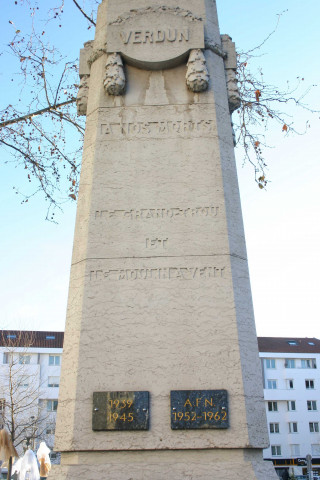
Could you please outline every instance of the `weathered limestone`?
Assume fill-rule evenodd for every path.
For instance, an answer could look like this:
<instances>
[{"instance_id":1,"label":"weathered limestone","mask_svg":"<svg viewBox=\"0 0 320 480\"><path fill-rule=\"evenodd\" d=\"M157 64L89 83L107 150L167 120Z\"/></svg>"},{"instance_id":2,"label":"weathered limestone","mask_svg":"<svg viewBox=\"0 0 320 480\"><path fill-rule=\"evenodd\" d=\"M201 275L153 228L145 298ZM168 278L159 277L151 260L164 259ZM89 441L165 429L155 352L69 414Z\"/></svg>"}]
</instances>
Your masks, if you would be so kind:
<instances>
[{"instance_id":1,"label":"weathered limestone","mask_svg":"<svg viewBox=\"0 0 320 480\"><path fill-rule=\"evenodd\" d=\"M108 56L106 64L106 73L104 83L104 87L107 94L112 95L122 95L125 90L125 77L123 69L123 64L120 55L117 53L113 53Z\"/></svg>"},{"instance_id":2,"label":"weathered limestone","mask_svg":"<svg viewBox=\"0 0 320 480\"><path fill-rule=\"evenodd\" d=\"M77 107L77 112L79 116L86 115L89 89L90 71L90 66L89 61L92 51L93 41L89 41L85 43L83 50L81 48L80 57L79 72L80 82L79 89L76 101Z\"/></svg>"},{"instance_id":3,"label":"weathered limestone","mask_svg":"<svg viewBox=\"0 0 320 480\"><path fill-rule=\"evenodd\" d=\"M200 49L196 49L191 51L187 65L186 83L189 89L195 93L200 92L207 90L209 83L209 74L206 65L206 61L203 53Z\"/></svg>"},{"instance_id":4,"label":"weathered limestone","mask_svg":"<svg viewBox=\"0 0 320 480\"><path fill-rule=\"evenodd\" d=\"M262 383L255 331L237 180L224 64L226 58L219 34L215 3L210 0L106 0L100 5L95 40L86 59L91 77L86 112L87 120L71 274L55 447L62 452L62 465L54 471L55 479L161 480L167 478L171 480L223 478L227 480L276 479L273 467L261 459L268 440L262 394ZM227 389L229 400L230 427L225 429L171 430L170 390L210 390ZM150 396L150 429L138 431L92 431L93 391L148 391ZM106 65L109 55L118 62L120 55L124 60L125 90L115 92L106 88ZM194 59L205 73L206 88L188 88L186 81L188 59L191 51L196 51ZM107 83L118 76L111 73Z\"/></svg>"},{"instance_id":5,"label":"weathered limestone","mask_svg":"<svg viewBox=\"0 0 320 480\"><path fill-rule=\"evenodd\" d=\"M231 113L240 107L240 98L237 83L236 71L237 67L237 61L236 56L235 45L230 36L226 35L221 35L222 46L223 50L226 55L225 60L225 68L227 87L229 106L230 113Z\"/></svg>"}]
</instances>

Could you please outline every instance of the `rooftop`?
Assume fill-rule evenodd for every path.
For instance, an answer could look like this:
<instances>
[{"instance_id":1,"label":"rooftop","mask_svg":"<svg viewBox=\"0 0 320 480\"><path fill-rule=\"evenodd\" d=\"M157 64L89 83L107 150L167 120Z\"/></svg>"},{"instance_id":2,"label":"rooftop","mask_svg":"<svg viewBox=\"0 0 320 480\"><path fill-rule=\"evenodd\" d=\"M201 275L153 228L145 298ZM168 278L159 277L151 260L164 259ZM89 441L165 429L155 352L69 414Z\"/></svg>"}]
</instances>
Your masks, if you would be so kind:
<instances>
[{"instance_id":1,"label":"rooftop","mask_svg":"<svg viewBox=\"0 0 320 480\"><path fill-rule=\"evenodd\" d=\"M312 338L282 337L258 337L258 347L260 352L288 353L320 353L320 340L316 338Z\"/></svg>"},{"instance_id":2,"label":"rooftop","mask_svg":"<svg viewBox=\"0 0 320 480\"><path fill-rule=\"evenodd\" d=\"M0 330L0 347L18 347L41 348L63 348L64 332L40 331ZM260 352L289 353L320 353L320 340L316 338L278 337L258 337L258 347Z\"/></svg>"},{"instance_id":3,"label":"rooftop","mask_svg":"<svg viewBox=\"0 0 320 480\"><path fill-rule=\"evenodd\" d=\"M63 348L64 332L35 331L0 330L0 347L9 347L13 348L16 347L39 348Z\"/></svg>"}]
</instances>

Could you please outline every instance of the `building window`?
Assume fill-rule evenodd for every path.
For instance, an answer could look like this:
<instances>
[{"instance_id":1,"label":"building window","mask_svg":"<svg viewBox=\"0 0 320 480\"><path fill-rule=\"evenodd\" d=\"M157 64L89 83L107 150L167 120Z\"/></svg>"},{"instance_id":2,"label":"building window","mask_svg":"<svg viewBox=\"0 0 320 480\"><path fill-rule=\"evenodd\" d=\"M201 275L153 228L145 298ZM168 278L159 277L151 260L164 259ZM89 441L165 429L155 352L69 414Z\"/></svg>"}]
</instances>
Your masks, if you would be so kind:
<instances>
[{"instance_id":1,"label":"building window","mask_svg":"<svg viewBox=\"0 0 320 480\"><path fill-rule=\"evenodd\" d=\"M48 387L59 387L59 377L57 376L49 376L48 379Z\"/></svg>"},{"instance_id":2,"label":"building window","mask_svg":"<svg viewBox=\"0 0 320 480\"><path fill-rule=\"evenodd\" d=\"M54 340L55 338L55 336L51 335L46 335L46 340Z\"/></svg>"},{"instance_id":3,"label":"building window","mask_svg":"<svg viewBox=\"0 0 320 480\"><path fill-rule=\"evenodd\" d=\"M296 409L296 405L295 401L291 400L289 401L287 401L287 407L288 411L295 411Z\"/></svg>"},{"instance_id":4,"label":"building window","mask_svg":"<svg viewBox=\"0 0 320 480\"><path fill-rule=\"evenodd\" d=\"M276 368L275 359L271 358L272 359L266 358L268 359L265 359L266 368L269 369L274 369Z\"/></svg>"},{"instance_id":5,"label":"building window","mask_svg":"<svg viewBox=\"0 0 320 480\"><path fill-rule=\"evenodd\" d=\"M267 379L267 389L277 389L277 381L273 379L269 379L268 381Z\"/></svg>"},{"instance_id":6,"label":"building window","mask_svg":"<svg viewBox=\"0 0 320 480\"><path fill-rule=\"evenodd\" d=\"M306 389L314 389L314 380L306 379L305 382Z\"/></svg>"},{"instance_id":7,"label":"building window","mask_svg":"<svg viewBox=\"0 0 320 480\"><path fill-rule=\"evenodd\" d=\"M294 383L293 379L287 379L287 388L289 389L293 389L294 387Z\"/></svg>"},{"instance_id":8,"label":"building window","mask_svg":"<svg viewBox=\"0 0 320 480\"><path fill-rule=\"evenodd\" d=\"M315 401L307 401L307 408L309 411L316 410L317 410L317 402Z\"/></svg>"},{"instance_id":9,"label":"building window","mask_svg":"<svg viewBox=\"0 0 320 480\"><path fill-rule=\"evenodd\" d=\"M289 433L298 433L298 431L297 422L289 422Z\"/></svg>"},{"instance_id":10,"label":"building window","mask_svg":"<svg viewBox=\"0 0 320 480\"><path fill-rule=\"evenodd\" d=\"M291 456L299 456L300 454L300 445L298 444L291 444L290 447L291 452Z\"/></svg>"},{"instance_id":11,"label":"building window","mask_svg":"<svg viewBox=\"0 0 320 480\"><path fill-rule=\"evenodd\" d=\"M19 364L30 364L31 358L31 356L26 354L19 354Z\"/></svg>"},{"instance_id":12,"label":"building window","mask_svg":"<svg viewBox=\"0 0 320 480\"><path fill-rule=\"evenodd\" d=\"M312 368L317 368L316 363L316 359L301 359L301 368L307 369Z\"/></svg>"},{"instance_id":13,"label":"building window","mask_svg":"<svg viewBox=\"0 0 320 480\"><path fill-rule=\"evenodd\" d=\"M49 366L60 366L60 357L62 356L58 355L49 355Z\"/></svg>"},{"instance_id":14,"label":"building window","mask_svg":"<svg viewBox=\"0 0 320 480\"><path fill-rule=\"evenodd\" d=\"M55 428L53 427L50 427L46 428L46 434L49 435L54 435L55 433Z\"/></svg>"},{"instance_id":15,"label":"building window","mask_svg":"<svg viewBox=\"0 0 320 480\"><path fill-rule=\"evenodd\" d=\"M319 423L317 422L309 422L309 429L311 433L319 433Z\"/></svg>"},{"instance_id":16,"label":"building window","mask_svg":"<svg viewBox=\"0 0 320 480\"><path fill-rule=\"evenodd\" d=\"M18 386L21 387L28 387L30 382L29 376L21 376L19 382Z\"/></svg>"},{"instance_id":17,"label":"building window","mask_svg":"<svg viewBox=\"0 0 320 480\"><path fill-rule=\"evenodd\" d=\"M278 408L277 401L268 401L268 411L278 411Z\"/></svg>"},{"instance_id":18,"label":"building window","mask_svg":"<svg viewBox=\"0 0 320 480\"><path fill-rule=\"evenodd\" d=\"M11 363L12 359L12 354L7 352L3 353L3 364L7 364Z\"/></svg>"},{"instance_id":19,"label":"building window","mask_svg":"<svg viewBox=\"0 0 320 480\"><path fill-rule=\"evenodd\" d=\"M47 411L50 412L50 411L53 412L57 411L58 404L58 400L47 400Z\"/></svg>"},{"instance_id":20,"label":"building window","mask_svg":"<svg viewBox=\"0 0 320 480\"><path fill-rule=\"evenodd\" d=\"M285 359L285 368L295 368L295 359Z\"/></svg>"},{"instance_id":21,"label":"building window","mask_svg":"<svg viewBox=\"0 0 320 480\"><path fill-rule=\"evenodd\" d=\"M298 344L298 342L294 340L291 340L287 342L290 346L297 346Z\"/></svg>"},{"instance_id":22,"label":"building window","mask_svg":"<svg viewBox=\"0 0 320 480\"><path fill-rule=\"evenodd\" d=\"M272 456L281 456L281 446L279 445L271 445L271 452Z\"/></svg>"},{"instance_id":23,"label":"building window","mask_svg":"<svg viewBox=\"0 0 320 480\"><path fill-rule=\"evenodd\" d=\"M280 433L279 430L279 423L269 423L269 429L270 433Z\"/></svg>"},{"instance_id":24,"label":"building window","mask_svg":"<svg viewBox=\"0 0 320 480\"><path fill-rule=\"evenodd\" d=\"M16 338L16 334L7 334L7 338L10 339L15 339Z\"/></svg>"},{"instance_id":25,"label":"building window","mask_svg":"<svg viewBox=\"0 0 320 480\"><path fill-rule=\"evenodd\" d=\"M311 444L311 452L313 456L320 456L320 445L318 444Z\"/></svg>"}]
</instances>

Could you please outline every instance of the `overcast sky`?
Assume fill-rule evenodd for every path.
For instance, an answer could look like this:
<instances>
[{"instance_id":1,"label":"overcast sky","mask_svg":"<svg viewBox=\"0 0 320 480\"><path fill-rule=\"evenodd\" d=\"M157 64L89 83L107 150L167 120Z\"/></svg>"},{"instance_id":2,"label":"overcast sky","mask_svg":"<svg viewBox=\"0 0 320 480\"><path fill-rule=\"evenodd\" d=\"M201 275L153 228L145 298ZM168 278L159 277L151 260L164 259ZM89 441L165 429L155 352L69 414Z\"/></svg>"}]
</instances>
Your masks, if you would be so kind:
<instances>
[{"instance_id":1,"label":"overcast sky","mask_svg":"<svg viewBox=\"0 0 320 480\"><path fill-rule=\"evenodd\" d=\"M270 181L266 191L259 191L253 179L253 173L248 166L242 167L241 151L237 153L238 168L257 332L261 336L314 336L320 338L320 329L318 301L320 294L320 226L319 215L320 211L319 116L292 110L292 114L302 130L305 121L310 118L311 127L305 135L286 138L280 128L270 129L269 145L273 147L266 152ZM12 188L13 184L23 184L24 174L11 164L3 164L9 157L1 153L0 175L1 255L0 297L1 305L1 317L0 328L58 330L64 329L76 203L67 204L57 226L45 221L46 205L42 198L38 197L26 205L21 205ZM320 2L316 0L268 0L239 2L239 0L217 0L221 32L231 35L239 50L247 50L259 44L272 30L281 11L288 10L282 17L277 31L264 47L263 54L257 61L263 68L266 81L285 87L287 79L294 83L296 76L304 77L306 85L319 83L320 63L319 51L320 33L317 23L320 16ZM66 20L59 32L59 42L67 44L68 54L75 59L83 42L92 38L93 32L86 30L86 24L67 2ZM2 45L8 42L8 19L14 19L18 28L24 29L24 16L12 2L6 2L7 16L2 17L0 34ZM2 105L9 101L15 103L17 94L6 80L6 62L0 56L2 92L0 99ZM319 87L307 97L311 105L319 108Z\"/></svg>"}]
</instances>

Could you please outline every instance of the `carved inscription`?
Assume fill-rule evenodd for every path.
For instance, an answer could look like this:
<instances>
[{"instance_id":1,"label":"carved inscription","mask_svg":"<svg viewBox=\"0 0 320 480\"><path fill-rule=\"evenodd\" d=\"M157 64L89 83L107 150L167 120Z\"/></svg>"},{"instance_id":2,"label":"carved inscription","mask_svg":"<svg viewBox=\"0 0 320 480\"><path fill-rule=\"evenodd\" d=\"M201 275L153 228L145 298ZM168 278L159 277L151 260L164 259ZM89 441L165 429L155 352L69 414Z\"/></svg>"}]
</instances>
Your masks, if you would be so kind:
<instances>
[{"instance_id":1,"label":"carved inscription","mask_svg":"<svg viewBox=\"0 0 320 480\"><path fill-rule=\"evenodd\" d=\"M145 69L158 70L164 68L170 68L184 62L189 50L204 48L204 27L202 19L194 16L192 12L178 7L158 6L150 6L142 8L134 8L128 12L124 12L115 20L113 15L114 9L119 9L118 0L108 0L108 18L112 19L107 28L107 47L108 53L119 52L125 58L127 63Z\"/></svg>"},{"instance_id":2,"label":"carved inscription","mask_svg":"<svg viewBox=\"0 0 320 480\"><path fill-rule=\"evenodd\" d=\"M125 45L130 43L135 44L157 43L170 42L170 43L177 42L189 42L189 28L176 29L178 28L168 28L164 29L158 28L156 29L138 30L132 31L134 30L122 31L120 33L120 37Z\"/></svg>"},{"instance_id":3,"label":"carved inscription","mask_svg":"<svg viewBox=\"0 0 320 480\"><path fill-rule=\"evenodd\" d=\"M153 208L122 210L118 209L112 210L95 210L95 219L102 219L106 220L114 218L116 219L131 220L165 219L187 218L210 217L216 217L219 213L219 206L212 206L204 207L198 206L200 207L174 208Z\"/></svg>"},{"instance_id":4,"label":"carved inscription","mask_svg":"<svg viewBox=\"0 0 320 480\"><path fill-rule=\"evenodd\" d=\"M100 132L107 137L137 137L141 138L146 137L163 137L173 135L189 136L196 135L208 135L214 133L215 120L210 119L196 121L190 120L186 121L180 120L171 120L149 121L145 122L141 121L131 122L110 122L101 124Z\"/></svg>"},{"instance_id":5,"label":"carved inscription","mask_svg":"<svg viewBox=\"0 0 320 480\"><path fill-rule=\"evenodd\" d=\"M151 249L155 249L160 248L164 249L166 247L168 240L168 238L164 239L154 238L156 239L146 238L146 248Z\"/></svg>"},{"instance_id":6,"label":"carved inscription","mask_svg":"<svg viewBox=\"0 0 320 480\"><path fill-rule=\"evenodd\" d=\"M175 279L180 280L190 280L204 278L202 279L217 278L223 278L225 275L225 267L220 267L207 266L203 267L169 267L165 268L161 267L147 268L121 269L114 269L106 270L108 269L90 270L90 281L97 281L106 280L121 281L150 280L150 279L161 280Z\"/></svg>"}]
</instances>

